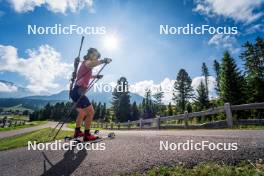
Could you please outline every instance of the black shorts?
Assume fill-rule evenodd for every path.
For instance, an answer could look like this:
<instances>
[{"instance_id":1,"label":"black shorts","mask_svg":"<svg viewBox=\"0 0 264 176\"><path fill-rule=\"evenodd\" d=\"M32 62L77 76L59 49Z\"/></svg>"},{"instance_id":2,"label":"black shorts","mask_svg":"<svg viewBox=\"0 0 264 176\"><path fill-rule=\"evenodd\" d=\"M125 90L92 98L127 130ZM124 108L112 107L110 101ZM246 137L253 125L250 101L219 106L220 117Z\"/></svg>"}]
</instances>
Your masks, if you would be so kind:
<instances>
[{"instance_id":1,"label":"black shorts","mask_svg":"<svg viewBox=\"0 0 264 176\"><path fill-rule=\"evenodd\" d=\"M82 96L84 90L83 89L83 88L77 85L72 89L71 93L70 91L70 96L73 101L76 102L78 101L77 106L75 107L80 108L82 109L87 107L91 105L91 104L87 96L85 95Z\"/></svg>"}]
</instances>

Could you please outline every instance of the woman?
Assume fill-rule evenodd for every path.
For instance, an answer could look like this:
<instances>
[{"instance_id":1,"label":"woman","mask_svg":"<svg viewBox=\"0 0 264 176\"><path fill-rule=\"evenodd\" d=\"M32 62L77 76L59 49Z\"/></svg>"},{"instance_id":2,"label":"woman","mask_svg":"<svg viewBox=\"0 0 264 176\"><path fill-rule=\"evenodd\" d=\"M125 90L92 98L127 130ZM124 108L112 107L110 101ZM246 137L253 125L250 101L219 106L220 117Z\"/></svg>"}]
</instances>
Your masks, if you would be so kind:
<instances>
[{"instance_id":1,"label":"woman","mask_svg":"<svg viewBox=\"0 0 264 176\"><path fill-rule=\"evenodd\" d=\"M87 55L84 56L84 60L81 64L78 70L74 88L73 89L70 93L70 96L72 100L77 104L76 108L77 106L78 115L76 121L76 126L74 136L74 138L81 137L83 136L83 141L92 141L98 139L98 137L91 134L90 131L91 123L93 119L94 114L94 110L93 107L88 98L85 94L88 88L89 83L91 79L101 79L103 75L99 75L93 76L92 73L92 69L97 66L103 64L107 64L111 62L111 59L107 58L102 60L99 60L100 56L100 53L94 48L90 48L88 51ZM85 129L84 134L81 130L81 125L84 120L85 124Z\"/></svg>"}]
</instances>

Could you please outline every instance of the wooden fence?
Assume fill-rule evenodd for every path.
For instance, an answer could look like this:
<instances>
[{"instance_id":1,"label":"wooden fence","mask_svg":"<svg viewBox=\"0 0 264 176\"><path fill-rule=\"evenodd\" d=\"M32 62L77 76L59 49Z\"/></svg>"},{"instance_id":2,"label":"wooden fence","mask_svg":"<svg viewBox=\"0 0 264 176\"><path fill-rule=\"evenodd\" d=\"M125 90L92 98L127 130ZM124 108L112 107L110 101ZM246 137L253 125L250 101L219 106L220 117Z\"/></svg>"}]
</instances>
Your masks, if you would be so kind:
<instances>
[{"instance_id":1,"label":"wooden fence","mask_svg":"<svg viewBox=\"0 0 264 176\"><path fill-rule=\"evenodd\" d=\"M236 105L230 105L230 103L225 103L224 106L216 107L204 111L188 113L186 110L184 114L162 117L157 116L156 118L146 119L140 119L136 121L130 121L123 123L96 123L92 124L93 128L116 129L155 129L178 128L231 128L235 125L264 125L264 119L248 119L234 120L232 115L232 111L248 110L257 109L264 109L264 102L260 103L256 103ZM210 115L218 114L223 112L226 116L226 120L214 121L202 124L196 124L194 125L188 124L188 120L190 120L196 117L204 117ZM162 123L171 120L181 120L185 123L182 125L170 125L168 124L162 125Z\"/></svg>"},{"instance_id":2,"label":"wooden fence","mask_svg":"<svg viewBox=\"0 0 264 176\"><path fill-rule=\"evenodd\" d=\"M4 120L6 119L0 119L0 126L1 128L15 126L25 125L26 121L24 120L15 120L11 119L13 120L9 119Z\"/></svg>"}]
</instances>

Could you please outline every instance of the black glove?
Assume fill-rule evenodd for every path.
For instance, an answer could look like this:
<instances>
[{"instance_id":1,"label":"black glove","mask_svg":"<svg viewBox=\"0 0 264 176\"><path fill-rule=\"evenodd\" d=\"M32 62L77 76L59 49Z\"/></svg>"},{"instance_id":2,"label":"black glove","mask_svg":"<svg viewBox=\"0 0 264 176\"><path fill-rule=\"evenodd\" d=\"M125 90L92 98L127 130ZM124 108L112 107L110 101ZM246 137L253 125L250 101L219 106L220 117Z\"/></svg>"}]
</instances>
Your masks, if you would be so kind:
<instances>
[{"instance_id":1,"label":"black glove","mask_svg":"<svg viewBox=\"0 0 264 176\"><path fill-rule=\"evenodd\" d=\"M109 58L104 58L103 61L103 63L107 64L111 62L113 60Z\"/></svg>"},{"instance_id":2,"label":"black glove","mask_svg":"<svg viewBox=\"0 0 264 176\"><path fill-rule=\"evenodd\" d=\"M95 78L98 79L102 79L103 77L103 75L96 75Z\"/></svg>"}]
</instances>

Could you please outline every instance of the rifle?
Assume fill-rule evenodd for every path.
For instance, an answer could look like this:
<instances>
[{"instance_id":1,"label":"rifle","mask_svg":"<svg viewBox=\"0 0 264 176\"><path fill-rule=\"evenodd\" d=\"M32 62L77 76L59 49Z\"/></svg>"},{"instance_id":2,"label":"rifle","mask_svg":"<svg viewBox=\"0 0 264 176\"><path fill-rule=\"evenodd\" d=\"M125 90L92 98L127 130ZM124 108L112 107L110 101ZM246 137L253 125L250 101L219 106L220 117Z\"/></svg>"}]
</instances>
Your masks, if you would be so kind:
<instances>
[{"instance_id":1,"label":"rifle","mask_svg":"<svg viewBox=\"0 0 264 176\"><path fill-rule=\"evenodd\" d=\"M70 92L71 92L76 79L78 67L80 62L80 55L84 39L84 36L82 36L81 43L78 54L78 56L79 57L75 58L74 63L74 72L73 70L72 75L69 91L69 100L70 98Z\"/></svg>"}]
</instances>

